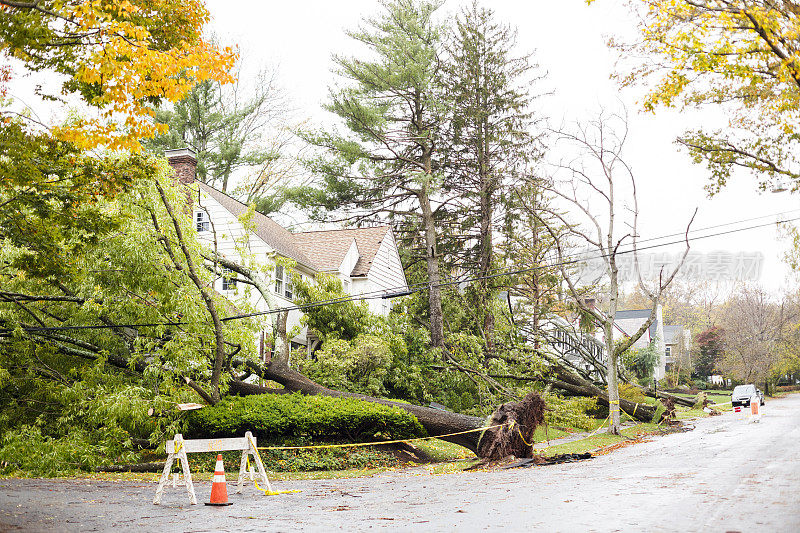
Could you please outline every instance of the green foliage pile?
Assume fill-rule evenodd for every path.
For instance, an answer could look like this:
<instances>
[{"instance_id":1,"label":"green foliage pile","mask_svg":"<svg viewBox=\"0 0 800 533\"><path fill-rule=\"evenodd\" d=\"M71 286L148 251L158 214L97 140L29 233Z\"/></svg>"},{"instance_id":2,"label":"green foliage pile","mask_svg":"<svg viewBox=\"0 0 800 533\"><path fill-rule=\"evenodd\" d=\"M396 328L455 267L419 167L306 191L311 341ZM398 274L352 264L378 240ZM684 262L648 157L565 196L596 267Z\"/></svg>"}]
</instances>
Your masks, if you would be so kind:
<instances>
[{"instance_id":1,"label":"green foliage pile","mask_svg":"<svg viewBox=\"0 0 800 533\"><path fill-rule=\"evenodd\" d=\"M31 172L18 179L38 183L37 188L25 182L0 188L0 203L20 210L26 219L23 233L5 229L17 225L14 214L0 213L0 325L0 452L6 470L23 469L41 475L53 475L131 459L134 439L159 442L179 429L178 413L168 408L179 402L197 401L197 394L186 386L185 375L207 388L214 357L208 311L184 269L175 269L162 242L176 242L176 233L155 185L159 183L176 212L183 212L187 194L174 185L165 162L146 156L110 156L105 160L82 163L82 155L56 144L39 146L30 157ZM239 358L255 353L253 324L246 321L225 322L225 340L241 348ZM196 265L203 264L191 217L180 217L184 238ZM93 180L100 180L107 173L116 174L120 185L113 193L99 189L91 195ZM109 324L164 324L137 328L84 329ZM235 312L221 295L211 294L222 314ZM210 286L214 274L201 268L198 275ZM150 408L167 415L153 419L146 415ZM53 177L54 184L43 183L37 175ZM230 374L226 371L220 381L223 392Z\"/></svg>"},{"instance_id":2,"label":"green foliage pile","mask_svg":"<svg viewBox=\"0 0 800 533\"><path fill-rule=\"evenodd\" d=\"M660 362L660 352L659 354L657 339L653 339L647 347L639 349L631 348L622 354L621 360L625 369L632 373L635 377L643 382L652 379L656 367Z\"/></svg>"},{"instance_id":3,"label":"green foliage pile","mask_svg":"<svg viewBox=\"0 0 800 533\"><path fill-rule=\"evenodd\" d=\"M7 390L3 390L4 409L0 418L0 473L9 474L22 471L33 475L46 476L64 475L106 464L133 461L136 455L131 450L131 438L147 438L159 429L159 422L147 416L148 400L152 393L122 377L105 374L102 367L87 365L81 368L82 378L71 386L50 386L35 377L20 390L26 392L11 400ZM51 360L43 352L42 359Z\"/></svg>"},{"instance_id":4,"label":"green foliage pile","mask_svg":"<svg viewBox=\"0 0 800 533\"><path fill-rule=\"evenodd\" d=\"M588 431L594 429L595 425L595 420L590 413L597 409L597 401L595 398L575 397L566 398L556 394L546 394L545 401L548 409L545 413L545 419L549 425L556 426L563 426L583 429Z\"/></svg>"},{"instance_id":5,"label":"green foliage pile","mask_svg":"<svg viewBox=\"0 0 800 533\"><path fill-rule=\"evenodd\" d=\"M314 442L329 441L368 442L374 440L386 440L417 437L427 435L420 423L413 415L401 409L351 398L336 398L296 394L260 395L244 397L229 397L216 405L192 412L187 419L186 435L192 438L209 438L242 436L247 431L251 431L263 442L281 443L288 439Z\"/></svg>"}]
</instances>

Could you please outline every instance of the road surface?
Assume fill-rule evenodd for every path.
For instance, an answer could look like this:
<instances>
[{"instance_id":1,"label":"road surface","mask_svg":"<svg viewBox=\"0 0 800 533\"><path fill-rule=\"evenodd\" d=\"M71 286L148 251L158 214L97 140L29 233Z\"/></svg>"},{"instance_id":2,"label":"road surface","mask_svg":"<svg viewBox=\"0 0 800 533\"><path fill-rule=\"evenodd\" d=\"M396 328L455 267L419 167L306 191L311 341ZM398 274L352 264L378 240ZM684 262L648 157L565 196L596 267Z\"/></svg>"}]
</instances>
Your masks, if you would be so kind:
<instances>
[{"instance_id":1,"label":"road surface","mask_svg":"<svg viewBox=\"0 0 800 533\"><path fill-rule=\"evenodd\" d=\"M320 531L580 531L713 532L744 531L800 532L800 394L766 402L762 422L754 424L730 414L695 421L695 431L668 435L579 463L519 469L436 475L419 468L386 473L370 478L275 483L275 489L301 489L301 493L264 497L250 485L238 496L230 483L232 507L190 506L184 488L166 488L162 505L153 506L154 483L98 481L0 480L0 530L40 531ZM207 502L211 480L196 483L198 500Z\"/></svg>"}]
</instances>

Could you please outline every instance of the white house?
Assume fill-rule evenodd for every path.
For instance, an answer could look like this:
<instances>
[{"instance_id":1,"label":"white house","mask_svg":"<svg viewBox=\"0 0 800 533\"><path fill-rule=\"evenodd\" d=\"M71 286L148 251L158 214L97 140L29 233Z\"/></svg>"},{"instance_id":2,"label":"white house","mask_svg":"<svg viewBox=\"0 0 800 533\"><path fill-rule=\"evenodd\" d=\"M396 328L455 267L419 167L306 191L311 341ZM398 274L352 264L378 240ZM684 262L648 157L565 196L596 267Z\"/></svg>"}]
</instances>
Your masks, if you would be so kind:
<instances>
[{"instance_id":1,"label":"white house","mask_svg":"<svg viewBox=\"0 0 800 533\"><path fill-rule=\"evenodd\" d=\"M296 264L293 268L300 276L313 279L320 272L330 273L341 279L346 294L378 297L368 300L371 312L386 316L391 308L391 300L381 295L403 292L408 288L393 232L389 226L292 233L270 218L257 212L248 213L248 206L206 184L195 180L196 158L193 149L168 150L165 155L181 182L193 186L192 196L197 195L192 216L202 243L222 256L233 261L241 262L244 256L252 263L265 267L265 280L273 290L268 303L258 291L250 291L250 303L259 311L293 306L293 290L290 271L278 262L279 257L290 260ZM308 345L310 350L318 340L300 326L300 311L291 310L287 322L287 331L301 331L292 340L293 345ZM223 275L215 283L215 289L235 301L239 297L244 298L245 290Z\"/></svg>"},{"instance_id":2,"label":"white house","mask_svg":"<svg viewBox=\"0 0 800 533\"><path fill-rule=\"evenodd\" d=\"M676 368L691 369L691 333L689 329L681 325L663 325L665 349L665 360L666 370L670 371Z\"/></svg>"},{"instance_id":3,"label":"white house","mask_svg":"<svg viewBox=\"0 0 800 533\"><path fill-rule=\"evenodd\" d=\"M665 366L666 364L662 309L660 304L656 306L656 314L655 319L641 337L631 346L635 349L639 349L646 348L651 342L655 341L657 350L660 355L659 365L655 367L654 377L660 381L665 375L666 371ZM635 310L627 310L617 311L615 318L615 338L625 336L631 336L644 324L651 315L652 309L639 309Z\"/></svg>"}]
</instances>

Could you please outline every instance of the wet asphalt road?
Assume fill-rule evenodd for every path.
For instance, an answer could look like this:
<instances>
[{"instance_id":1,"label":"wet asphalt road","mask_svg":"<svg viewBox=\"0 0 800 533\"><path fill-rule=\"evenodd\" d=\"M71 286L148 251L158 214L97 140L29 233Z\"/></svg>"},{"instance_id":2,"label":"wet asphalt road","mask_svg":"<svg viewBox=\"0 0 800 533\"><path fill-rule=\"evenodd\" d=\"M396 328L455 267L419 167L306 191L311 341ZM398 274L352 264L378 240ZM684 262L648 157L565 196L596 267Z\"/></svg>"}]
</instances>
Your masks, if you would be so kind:
<instances>
[{"instance_id":1,"label":"wet asphalt road","mask_svg":"<svg viewBox=\"0 0 800 533\"><path fill-rule=\"evenodd\" d=\"M300 489L302 493L265 497L250 485L238 496L229 482L232 507L189 506L185 488L166 488L162 505L152 505L155 483L98 481L0 480L0 530L5 531L340 531L604 531L800 532L800 394L781 399L768 401L761 422L754 424L732 414L698 420L694 431L668 435L580 463L531 468L431 476L424 468L393 472L370 478L275 483L275 490ZM195 484L199 501L208 501L210 480Z\"/></svg>"}]
</instances>

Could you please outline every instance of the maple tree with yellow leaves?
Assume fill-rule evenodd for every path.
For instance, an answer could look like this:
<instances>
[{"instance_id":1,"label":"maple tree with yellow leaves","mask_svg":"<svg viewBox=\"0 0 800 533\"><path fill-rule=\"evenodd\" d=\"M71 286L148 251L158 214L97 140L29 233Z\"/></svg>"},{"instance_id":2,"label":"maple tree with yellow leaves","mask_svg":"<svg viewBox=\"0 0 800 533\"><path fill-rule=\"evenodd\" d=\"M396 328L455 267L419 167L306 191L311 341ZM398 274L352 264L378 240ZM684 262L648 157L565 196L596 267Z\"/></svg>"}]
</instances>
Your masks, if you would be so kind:
<instances>
[{"instance_id":1,"label":"maple tree with yellow leaves","mask_svg":"<svg viewBox=\"0 0 800 533\"><path fill-rule=\"evenodd\" d=\"M784 179L800 184L800 168L796 156L800 131L800 3L791 1L747 0L629 0L628 4L638 16L640 38L634 43L611 42L629 57L638 55L646 58L638 66L619 76L623 86L645 81L651 85L643 103L645 110L652 111L659 107L686 107L719 106L730 122L726 128L710 132L702 130L689 131L677 140L689 151L697 163L707 163L713 178L707 189L712 195L725 185L733 169L746 168L757 174L760 188L765 189Z\"/></svg>"},{"instance_id":2,"label":"maple tree with yellow leaves","mask_svg":"<svg viewBox=\"0 0 800 533\"><path fill-rule=\"evenodd\" d=\"M84 149L96 148L140 150L139 140L163 133L166 127L153 121L153 105L163 100L178 101L197 83L211 79L225 83L233 80L229 73L237 54L230 48L221 49L203 39L202 29L209 19L209 14L203 3L197 0L174 2L167 0L80 1L48 0L20 1L0 0L0 50L21 61L31 71L51 71L64 75L62 94L77 94L99 111L94 116L80 118L52 128L53 135Z\"/></svg>"}]
</instances>

